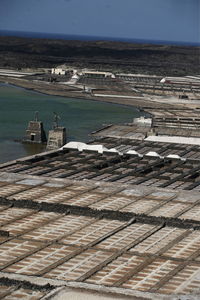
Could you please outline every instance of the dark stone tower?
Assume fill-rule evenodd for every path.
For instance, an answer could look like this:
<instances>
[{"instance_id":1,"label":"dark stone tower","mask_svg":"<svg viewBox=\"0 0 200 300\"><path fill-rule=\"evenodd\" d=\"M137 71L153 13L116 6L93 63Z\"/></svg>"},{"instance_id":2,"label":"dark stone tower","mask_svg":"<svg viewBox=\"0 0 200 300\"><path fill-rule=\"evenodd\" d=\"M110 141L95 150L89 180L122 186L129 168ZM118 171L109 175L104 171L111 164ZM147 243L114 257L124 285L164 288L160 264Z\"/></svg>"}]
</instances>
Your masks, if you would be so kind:
<instances>
[{"instance_id":1,"label":"dark stone tower","mask_svg":"<svg viewBox=\"0 0 200 300\"><path fill-rule=\"evenodd\" d=\"M35 143L42 144L47 142L46 134L43 127L43 123L40 121L38 121L38 112L36 112L35 115L35 120L29 122L28 127L26 131L26 134L23 140L23 142L28 143Z\"/></svg>"},{"instance_id":2,"label":"dark stone tower","mask_svg":"<svg viewBox=\"0 0 200 300\"><path fill-rule=\"evenodd\" d=\"M55 112L54 115L54 119L53 126L53 130L50 130L49 132L47 146L47 150L52 150L60 148L65 144L66 144L66 128L58 126L58 121L59 117Z\"/></svg>"}]
</instances>

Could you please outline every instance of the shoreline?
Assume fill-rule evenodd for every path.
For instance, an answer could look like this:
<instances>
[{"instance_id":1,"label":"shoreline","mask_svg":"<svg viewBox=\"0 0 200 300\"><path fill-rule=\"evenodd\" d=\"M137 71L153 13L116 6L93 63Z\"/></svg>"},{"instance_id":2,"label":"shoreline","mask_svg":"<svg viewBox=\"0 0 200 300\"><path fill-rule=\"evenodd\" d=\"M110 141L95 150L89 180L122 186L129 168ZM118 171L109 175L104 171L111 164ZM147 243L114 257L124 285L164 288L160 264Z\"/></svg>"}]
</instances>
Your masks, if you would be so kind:
<instances>
[{"instance_id":1,"label":"shoreline","mask_svg":"<svg viewBox=\"0 0 200 300\"><path fill-rule=\"evenodd\" d=\"M7 82L2 82L0 79L0 84L6 84L14 87L23 89L29 91L44 95L49 96L54 96L63 98L67 98L80 100L84 100L101 102L110 104L123 106L128 107L135 107L136 110L141 111L142 111L142 107L141 110L139 106L138 107L134 105L129 104L119 103L98 98L94 96L95 97L84 97L84 93L83 96L83 97L72 95L74 96L63 95L48 93L48 91L44 92L40 91L40 90L24 87L21 85L19 85Z\"/></svg>"},{"instance_id":2,"label":"shoreline","mask_svg":"<svg viewBox=\"0 0 200 300\"><path fill-rule=\"evenodd\" d=\"M9 84L14 86L23 88L31 91L40 93L45 95L49 95L61 97L65 97L74 99L74 98L82 100L86 100L103 102L105 103L121 105L130 107L134 107L140 111L140 112L149 113L148 108L159 109L165 110L166 109L186 109L187 107L183 105L177 103L177 104L158 102L154 102L149 99L142 98L138 99L138 97L132 98L132 96L125 98L119 96L117 97L113 97L110 94L109 97L100 97L89 94L84 93L72 90L69 86L53 85L48 84L48 83L28 81L29 80L24 79L5 77L1 76L0 79L0 83Z\"/></svg>"},{"instance_id":3,"label":"shoreline","mask_svg":"<svg viewBox=\"0 0 200 300\"><path fill-rule=\"evenodd\" d=\"M131 108L124 105L114 105L114 103L95 102L90 100L85 101L77 99L62 98L58 96L45 95L33 90L22 87L11 85L7 83L1 83L1 104L2 108L6 113L6 118L11 125L9 129L9 133L7 133L7 128L4 121L4 111L1 114L2 133L1 134L2 138L0 155L3 161L9 161L16 157L23 157L29 155L35 151L33 145L22 144L18 141L22 139L27 128L28 122L32 119L33 111L40 111L45 130L48 136L48 130L52 129L52 121L49 112L58 111L61 116L63 124L66 128L67 134L67 142L72 141L78 141L87 143L94 138L90 135L92 131L103 128L104 124L123 124L126 122L132 122L132 119L137 117L144 116L144 114L139 112L139 110L133 107ZM116 111L116 116L111 117L111 113ZM66 111L72 108L72 114ZM31 116L26 118L26 111ZM18 126L16 130L15 129L16 119ZM86 117L82 115L86 113ZM13 99L10 103L10 98ZM15 112L16 109L17 115Z\"/></svg>"}]
</instances>

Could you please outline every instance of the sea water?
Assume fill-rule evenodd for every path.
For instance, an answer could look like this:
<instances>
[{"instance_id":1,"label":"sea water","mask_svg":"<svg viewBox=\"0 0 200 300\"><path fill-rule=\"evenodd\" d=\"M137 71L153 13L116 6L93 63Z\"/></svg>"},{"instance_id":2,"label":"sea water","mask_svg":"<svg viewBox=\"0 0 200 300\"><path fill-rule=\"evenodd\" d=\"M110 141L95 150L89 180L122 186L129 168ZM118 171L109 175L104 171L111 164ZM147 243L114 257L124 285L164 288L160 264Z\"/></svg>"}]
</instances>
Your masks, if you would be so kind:
<instances>
[{"instance_id":1,"label":"sea water","mask_svg":"<svg viewBox=\"0 0 200 300\"><path fill-rule=\"evenodd\" d=\"M35 110L39 112L39 120L43 122L46 133L52 128L53 122L53 113L55 112L60 116L59 125L67 128L68 141L78 141L87 142L89 138L88 134L100 128L105 124L116 124L130 122L136 117L143 115L136 108L113 104L82 99L69 98L47 95L35 92L21 88L5 84L0 84L0 162L4 162L21 157L38 153L45 150L44 147L36 145L29 145L18 142L15 140L21 140L24 136L29 121L34 119Z\"/></svg>"},{"instance_id":2,"label":"sea water","mask_svg":"<svg viewBox=\"0 0 200 300\"><path fill-rule=\"evenodd\" d=\"M76 35L69 34L49 33L40 32L18 31L0 30L0 36L13 36L27 38L33 38L50 39L67 40L88 41L115 41L132 43L141 44L146 44L165 45L169 45L190 46L200 46L200 42L178 41L174 40L174 41L167 40L149 39L127 38L129 37L120 37L98 36Z\"/></svg>"}]
</instances>

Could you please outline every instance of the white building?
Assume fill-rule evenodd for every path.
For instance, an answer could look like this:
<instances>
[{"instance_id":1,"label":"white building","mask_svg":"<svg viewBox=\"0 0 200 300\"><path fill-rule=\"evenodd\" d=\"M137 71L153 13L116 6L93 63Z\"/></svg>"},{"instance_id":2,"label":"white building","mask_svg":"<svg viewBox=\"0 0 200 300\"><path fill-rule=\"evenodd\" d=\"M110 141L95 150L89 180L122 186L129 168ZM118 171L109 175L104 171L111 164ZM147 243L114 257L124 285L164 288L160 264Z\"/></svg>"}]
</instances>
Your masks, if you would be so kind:
<instances>
[{"instance_id":1,"label":"white building","mask_svg":"<svg viewBox=\"0 0 200 300\"><path fill-rule=\"evenodd\" d=\"M65 65L62 65L51 69L51 74L58 75L65 75L69 72L72 72L74 76L75 75L88 77L105 78L115 78L115 76L113 73L104 71L99 71L83 69L84 70L78 70L70 68Z\"/></svg>"},{"instance_id":2,"label":"white building","mask_svg":"<svg viewBox=\"0 0 200 300\"><path fill-rule=\"evenodd\" d=\"M55 75L66 75L67 71L67 70L62 68L56 67L58 68L52 68L51 73Z\"/></svg>"},{"instance_id":3,"label":"white building","mask_svg":"<svg viewBox=\"0 0 200 300\"><path fill-rule=\"evenodd\" d=\"M73 72L77 70L74 70L74 69L70 67L65 64L62 65L60 65L56 67L51 69L51 74L58 75L65 75L69 72Z\"/></svg>"},{"instance_id":4,"label":"white building","mask_svg":"<svg viewBox=\"0 0 200 300\"><path fill-rule=\"evenodd\" d=\"M93 77L111 78L115 78L115 75L114 74L110 72L98 71L86 70L82 70L80 73L80 75L84 76Z\"/></svg>"}]
</instances>

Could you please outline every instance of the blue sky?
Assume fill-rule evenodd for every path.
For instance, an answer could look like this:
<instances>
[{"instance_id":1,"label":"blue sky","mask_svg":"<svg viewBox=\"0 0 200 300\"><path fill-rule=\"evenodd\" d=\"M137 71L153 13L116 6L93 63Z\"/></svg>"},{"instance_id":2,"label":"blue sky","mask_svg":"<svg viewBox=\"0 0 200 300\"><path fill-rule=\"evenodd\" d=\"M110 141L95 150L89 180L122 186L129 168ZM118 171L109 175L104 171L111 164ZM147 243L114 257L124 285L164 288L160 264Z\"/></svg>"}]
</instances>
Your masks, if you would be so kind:
<instances>
[{"instance_id":1,"label":"blue sky","mask_svg":"<svg viewBox=\"0 0 200 300\"><path fill-rule=\"evenodd\" d=\"M157 40L193 42L200 42L200 0L0 0L0 30L8 30L40 32L83 35L96 36L129 38Z\"/></svg>"}]
</instances>

